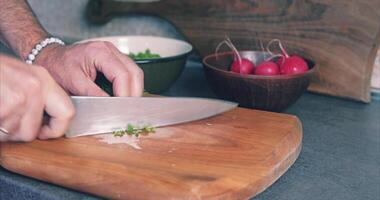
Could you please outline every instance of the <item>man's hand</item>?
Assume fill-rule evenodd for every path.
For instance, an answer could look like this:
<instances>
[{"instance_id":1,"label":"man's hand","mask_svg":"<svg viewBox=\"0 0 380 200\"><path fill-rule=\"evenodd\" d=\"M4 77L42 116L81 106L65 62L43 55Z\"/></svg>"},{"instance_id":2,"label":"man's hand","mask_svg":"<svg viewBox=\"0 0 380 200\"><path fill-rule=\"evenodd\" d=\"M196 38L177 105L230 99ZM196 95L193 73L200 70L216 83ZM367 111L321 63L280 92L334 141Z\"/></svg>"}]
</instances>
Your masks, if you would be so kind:
<instances>
[{"instance_id":1,"label":"man's hand","mask_svg":"<svg viewBox=\"0 0 380 200\"><path fill-rule=\"evenodd\" d=\"M93 82L96 77L97 71L102 72L109 81L113 83L113 93L117 96L141 96L144 88L143 75L143 71L127 56L123 54L110 42L89 42L85 43L77 44L67 46L53 45L47 47L41 51L36 60L35 63L46 68L54 78L62 87L73 95L90 96L109 96Z\"/></svg>"},{"instance_id":2,"label":"man's hand","mask_svg":"<svg viewBox=\"0 0 380 200\"><path fill-rule=\"evenodd\" d=\"M141 69L131 60L126 56L119 52L111 43L103 42L89 42L89 43L61 46L52 44L41 50L34 62L46 68L57 82L66 90L72 94L76 95L97 96L106 96L107 94L94 84L96 76L96 71L102 72L108 80L113 83L113 93L117 96L140 96L143 92L143 74ZM35 45L50 36L43 28L33 14L26 0L0 0L0 41L10 48L20 57L25 60Z\"/></svg>"},{"instance_id":3,"label":"man's hand","mask_svg":"<svg viewBox=\"0 0 380 200\"><path fill-rule=\"evenodd\" d=\"M64 91L52 78L44 68L37 66L32 66L0 54L0 126L9 132L9 136L0 132L0 141L31 141L36 138L43 139L55 138L63 135L67 128L70 121L74 115L74 108L70 99ZM43 126L42 122L44 110L51 117L49 122Z\"/></svg>"}]
</instances>

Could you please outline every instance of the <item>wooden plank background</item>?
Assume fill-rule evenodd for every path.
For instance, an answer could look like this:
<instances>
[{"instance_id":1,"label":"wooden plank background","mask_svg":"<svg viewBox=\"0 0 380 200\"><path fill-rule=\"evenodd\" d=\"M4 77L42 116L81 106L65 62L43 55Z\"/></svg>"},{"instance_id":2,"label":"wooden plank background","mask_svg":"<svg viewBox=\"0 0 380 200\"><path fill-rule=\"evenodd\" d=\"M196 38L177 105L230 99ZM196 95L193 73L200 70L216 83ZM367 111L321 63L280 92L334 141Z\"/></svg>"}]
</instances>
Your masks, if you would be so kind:
<instances>
[{"instance_id":1,"label":"wooden plank background","mask_svg":"<svg viewBox=\"0 0 380 200\"><path fill-rule=\"evenodd\" d=\"M380 0L345 1L329 0L231 0L164 0L148 3L135 3L119 2L111 0L91 0L88 5L87 13L90 21L97 23L104 23L116 15L127 13L131 14L136 13L150 14L160 16L174 23L194 45L202 56L214 52L216 46L227 34L239 49L259 49L259 40L265 43L275 38L281 39L290 52L299 54L314 59L319 67L313 79L309 90L331 95L350 98L365 102L370 102L370 82L376 54L380 41Z\"/></svg>"},{"instance_id":2,"label":"wooden plank background","mask_svg":"<svg viewBox=\"0 0 380 200\"><path fill-rule=\"evenodd\" d=\"M376 92L380 92L380 50L378 50L378 51L375 62L372 76L371 81L371 87L374 89L379 90Z\"/></svg>"}]
</instances>

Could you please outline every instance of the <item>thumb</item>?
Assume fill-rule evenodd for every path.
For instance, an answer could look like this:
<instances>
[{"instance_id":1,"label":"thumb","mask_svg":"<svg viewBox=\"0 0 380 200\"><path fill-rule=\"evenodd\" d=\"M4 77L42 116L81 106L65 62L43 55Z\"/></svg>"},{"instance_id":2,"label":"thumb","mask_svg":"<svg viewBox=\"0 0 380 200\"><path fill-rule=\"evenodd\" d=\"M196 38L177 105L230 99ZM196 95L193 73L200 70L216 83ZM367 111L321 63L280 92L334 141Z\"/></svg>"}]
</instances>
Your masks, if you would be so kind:
<instances>
[{"instance_id":1,"label":"thumb","mask_svg":"<svg viewBox=\"0 0 380 200\"><path fill-rule=\"evenodd\" d=\"M92 80L88 79L85 79L82 84L78 84L80 85L78 89L80 91L78 91L80 95L89 96L109 96L108 94L95 84Z\"/></svg>"}]
</instances>

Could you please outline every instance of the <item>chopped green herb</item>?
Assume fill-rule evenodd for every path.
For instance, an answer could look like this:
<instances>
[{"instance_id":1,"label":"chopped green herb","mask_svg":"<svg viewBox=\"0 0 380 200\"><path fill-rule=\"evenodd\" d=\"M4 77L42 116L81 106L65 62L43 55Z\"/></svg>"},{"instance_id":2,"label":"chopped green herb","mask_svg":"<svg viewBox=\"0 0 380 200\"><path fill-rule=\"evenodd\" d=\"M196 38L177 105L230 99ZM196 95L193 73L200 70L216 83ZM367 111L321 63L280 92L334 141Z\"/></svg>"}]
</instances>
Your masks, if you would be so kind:
<instances>
[{"instance_id":1,"label":"chopped green herb","mask_svg":"<svg viewBox=\"0 0 380 200\"><path fill-rule=\"evenodd\" d=\"M114 131L113 132L113 136L116 137L123 137L124 135L135 136L137 137L142 134L154 133L155 132L155 128L154 127L149 125L139 126L133 126L132 124L128 124L126 128L127 129L122 129Z\"/></svg>"},{"instance_id":2,"label":"chopped green herb","mask_svg":"<svg viewBox=\"0 0 380 200\"><path fill-rule=\"evenodd\" d=\"M151 59L156 58L160 58L161 56L159 54L151 53L150 49L146 49L145 52L139 52L136 54L131 52L128 56L134 60Z\"/></svg>"}]
</instances>

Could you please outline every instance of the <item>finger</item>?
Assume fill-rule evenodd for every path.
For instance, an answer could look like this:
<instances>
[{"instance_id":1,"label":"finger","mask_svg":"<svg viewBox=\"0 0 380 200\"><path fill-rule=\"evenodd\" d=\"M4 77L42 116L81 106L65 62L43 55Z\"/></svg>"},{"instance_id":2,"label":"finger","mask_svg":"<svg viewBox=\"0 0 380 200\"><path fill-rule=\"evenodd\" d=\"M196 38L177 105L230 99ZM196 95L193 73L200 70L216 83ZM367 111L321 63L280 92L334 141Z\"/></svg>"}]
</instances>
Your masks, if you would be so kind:
<instances>
[{"instance_id":1,"label":"finger","mask_svg":"<svg viewBox=\"0 0 380 200\"><path fill-rule=\"evenodd\" d=\"M130 79L128 83L130 85L128 85L130 92L130 96L137 97L142 96L144 88L143 73L133 69L127 68L127 69L129 73L129 79ZM129 66L130 68L130 65L126 64L124 64L124 67ZM129 63L126 61L122 62L125 63ZM122 78L124 77L120 77L120 79ZM128 59L127 57L126 59Z\"/></svg>"},{"instance_id":2,"label":"finger","mask_svg":"<svg viewBox=\"0 0 380 200\"><path fill-rule=\"evenodd\" d=\"M130 81L131 81L129 74L125 74L121 75L120 73L113 81L113 92L115 96L131 96L131 85L132 85Z\"/></svg>"},{"instance_id":3,"label":"finger","mask_svg":"<svg viewBox=\"0 0 380 200\"><path fill-rule=\"evenodd\" d=\"M47 92L45 102L45 110L51 118L50 119L47 125L43 125L38 136L39 139L47 139L60 137L64 134L68 127L70 122L73 117L75 112L74 107L69 96L67 96L63 89L62 90L57 84L54 88Z\"/></svg>"},{"instance_id":4,"label":"finger","mask_svg":"<svg viewBox=\"0 0 380 200\"><path fill-rule=\"evenodd\" d=\"M4 142L9 141L9 139L10 135L5 134L1 132L0 133L0 142Z\"/></svg>"},{"instance_id":5,"label":"finger","mask_svg":"<svg viewBox=\"0 0 380 200\"><path fill-rule=\"evenodd\" d=\"M11 134L16 134L14 133L18 132L20 126L20 122L22 118L22 115L17 114L14 115L8 116L8 117L1 120L0 127L4 128L6 130Z\"/></svg>"},{"instance_id":6,"label":"finger","mask_svg":"<svg viewBox=\"0 0 380 200\"><path fill-rule=\"evenodd\" d=\"M9 139L11 135L11 130L9 127L8 129L9 125L5 125L8 123L4 123L4 120L2 120L0 124L0 127L6 131L4 132L3 133L0 129L0 142L3 142L11 140Z\"/></svg>"},{"instance_id":7,"label":"finger","mask_svg":"<svg viewBox=\"0 0 380 200\"><path fill-rule=\"evenodd\" d=\"M130 96L131 94L131 90L130 86L131 86L130 80L131 82L130 74L127 69L124 68L122 63L119 59L112 55L113 56L106 56L97 58L96 64L95 65L98 70L102 72L107 79L112 82L113 86L113 92L115 96Z\"/></svg>"},{"instance_id":8,"label":"finger","mask_svg":"<svg viewBox=\"0 0 380 200\"><path fill-rule=\"evenodd\" d=\"M9 133L7 137L3 136L2 139L6 138L7 141L17 141L30 142L36 138L42 122L42 118L43 106L39 101L38 103L38 97L30 100L32 101L22 115L13 115L9 117L1 122L1 127L5 128Z\"/></svg>"},{"instance_id":9,"label":"finger","mask_svg":"<svg viewBox=\"0 0 380 200\"><path fill-rule=\"evenodd\" d=\"M31 95L36 95L32 98L28 98L24 102L26 103L18 103L16 108L13 105L13 114L7 116L2 118L1 123L1 127L5 128L10 134L7 138L8 141L22 141L27 142L31 141L35 139L41 125L41 121L43 108L42 98L41 95L38 95L40 90L40 83L37 81L30 81L29 79L28 86L27 92ZM28 80L24 79L23 81L28 81ZM18 101L15 98L14 101Z\"/></svg>"},{"instance_id":10,"label":"finger","mask_svg":"<svg viewBox=\"0 0 380 200\"><path fill-rule=\"evenodd\" d=\"M98 70L102 72L106 77L106 78L112 82L114 87L114 91L113 91L116 96L141 96L143 90L143 86L141 73L141 69L131 60L127 56L123 56L112 44L107 43L106 48L108 51L97 57L95 64Z\"/></svg>"},{"instance_id":11,"label":"finger","mask_svg":"<svg viewBox=\"0 0 380 200\"><path fill-rule=\"evenodd\" d=\"M76 88L75 94L77 94L85 96L109 96L108 94L99 87L91 80L87 78L79 78L81 79L77 79Z\"/></svg>"},{"instance_id":12,"label":"finger","mask_svg":"<svg viewBox=\"0 0 380 200\"><path fill-rule=\"evenodd\" d=\"M40 130L42 123L43 112L44 108L43 99L41 96L36 97L32 98L30 98L27 108L20 122L20 126L18 130L14 136L14 138L12 134L12 140L22 141L27 142L34 140L37 136Z\"/></svg>"},{"instance_id":13,"label":"finger","mask_svg":"<svg viewBox=\"0 0 380 200\"><path fill-rule=\"evenodd\" d=\"M20 91L15 90L15 88L9 87L8 85L8 87L4 84L0 84L0 98L1 96L0 105L0 120L7 119L11 116L15 116L16 115L21 119L22 114L25 112L24 109L27 101L25 95ZM10 86L12 83L11 84L8 83ZM17 89L21 90L20 88Z\"/></svg>"},{"instance_id":14,"label":"finger","mask_svg":"<svg viewBox=\"0 0 380 200\"><path fill-rule=\"evenodd\" d=\"M138 97L138 96L142 96L144 89L144 76L143 72L139 66L131 59L118 50L114 45L110 44L109 43L110 47L109 47L114 54L116 56L119 58L120 62L122 62L124 67L127 69L130 74L131 79L130 86L131 92L131 96Z\"/></svg>"}]
</instances>

